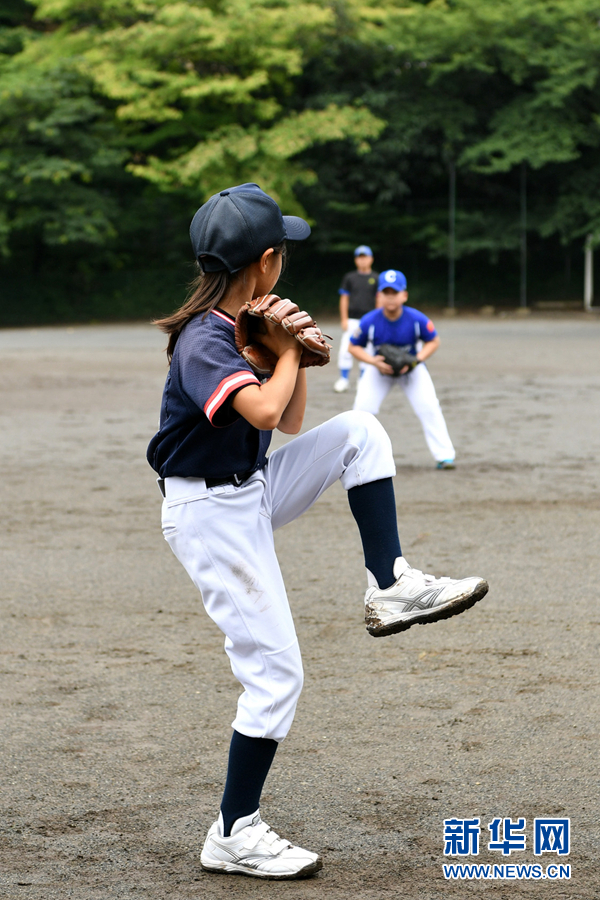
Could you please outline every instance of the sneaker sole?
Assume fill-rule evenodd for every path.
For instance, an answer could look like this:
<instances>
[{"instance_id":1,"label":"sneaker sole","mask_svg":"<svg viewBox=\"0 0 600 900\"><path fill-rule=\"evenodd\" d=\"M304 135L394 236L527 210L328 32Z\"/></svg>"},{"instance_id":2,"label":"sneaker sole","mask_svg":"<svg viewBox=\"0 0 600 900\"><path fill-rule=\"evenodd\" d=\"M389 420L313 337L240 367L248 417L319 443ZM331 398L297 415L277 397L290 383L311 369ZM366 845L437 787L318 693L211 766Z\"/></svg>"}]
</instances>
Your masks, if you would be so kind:
<instances>
[{"instance_id":1,"label":"sneaker sole","mask_svg":"<svg viewBox=\"0 0 600 900\"><path fill-rule=\"evenodd\" d=\"M306 866L302 869L295 873L287 874L270 874L257 870L240 866L233 863L222 863L214 866L201 861L201 867L204 871L216 874L234 874L260 878L264 880L294 880L305 879L311 877L321 870L323 864L322 860L319 856L316 861Z\"/></svg>"},{"instance_id":2,"label":"sneaker sole","mask_svg":"<svg viewBox=\"0 0 600 900\"><path fill-rule=\"evenodd\" d=\"M459 614L471 607L485 596L489 589L488 583L482 580L473 592L436 609L417 613L409 618L396 620L391 622L375 624L367 624L367 631L374 637L381 637L386 636L404 631L416 624L427 624L449 618Z\"/></svg>"}]
</instances>

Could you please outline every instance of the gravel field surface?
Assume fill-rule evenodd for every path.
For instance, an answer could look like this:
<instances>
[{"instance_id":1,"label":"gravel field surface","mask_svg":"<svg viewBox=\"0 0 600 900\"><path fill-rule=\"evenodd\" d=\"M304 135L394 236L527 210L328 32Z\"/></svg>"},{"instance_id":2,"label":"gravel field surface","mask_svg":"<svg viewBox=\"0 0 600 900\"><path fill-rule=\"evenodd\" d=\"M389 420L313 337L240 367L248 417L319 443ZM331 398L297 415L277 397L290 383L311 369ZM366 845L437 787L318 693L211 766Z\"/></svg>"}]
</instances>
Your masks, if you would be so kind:
<instances>
[{"instance_id":1,"label":"gravel field surface","mask_svg":"<svg viewBox=\"0 0 600 900\"><path fill-rule=\"evenodd\" d=\"M437 900L443 898L598 898L599 744L600 317L580 316L439 317L441 348L429 365L457 452L457 470L436 472L415 417L400 391L390 394L380 416L392 439L397 466L395 485L403 552L413 566L438 575L483 575L491 590L481 604L453 619L376 641L365 632L362 609L365 578L359 539L343 490L337 484L303 518L278 532L276 540L304 656L306 681L293 730L278 752L263 795L262 815L279 833L323 854L324 869L311 881L282 883L207 874L200 869L199 848L218 810L238 687L229 670L222 636L204 613L200 597L160 535L160 498L144 452L156 426L166 367L163 336L148 324L0 331L0 445L6 518L0 537L3 571L0 592L3 781L0 856L0 897L48 900L285 898L289 900ZM463 861L484 864L570 864L571 879L446 881L441 865ZM334 394L335 365L310 371L306 429L352 406L353 393ZM444 858L444 818L481 818L481 852L467 859ZM532 855L534 818L571 818L571 855ZM495 817L526 818L527 849L506 855L487 849L488 825ZM324 329L339 339L336 323Z\"/></svg>"}]
</instances>

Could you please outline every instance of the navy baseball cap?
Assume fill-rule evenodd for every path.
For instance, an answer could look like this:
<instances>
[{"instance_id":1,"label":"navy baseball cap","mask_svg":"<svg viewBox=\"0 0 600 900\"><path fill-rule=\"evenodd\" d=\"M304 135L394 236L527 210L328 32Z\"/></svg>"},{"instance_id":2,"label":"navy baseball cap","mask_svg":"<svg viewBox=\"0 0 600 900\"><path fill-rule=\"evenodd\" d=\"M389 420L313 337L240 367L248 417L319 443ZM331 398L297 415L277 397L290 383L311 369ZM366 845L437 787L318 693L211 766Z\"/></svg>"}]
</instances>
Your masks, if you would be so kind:
<instances>
[{"instance_id":1,"label":"navy baseball cap","mask_svg":"<svg viewBox=\"0 0 600 900\"><path fill-rule=\"evenodd\" d=\"M233 274L259 258L266 249L280 245L285 239L296 240L305 240L312 231L306 221L297 216L283 216L277 203L254 183L247 183L226 189L212 196L194 215L190 228L190 236L195 256L204 272L228 271Z\"/></svg>"},{"instance_id":2,"label":"navy baseball cap","mask_svg":"<svg viewBox=\"0 0 600 900\"><path fill-rule=\"evenodd\" d=\"M373 256L373 252L368 245L360 245L355 249L354 253L354 257L361 255Z\"/></svg>"},{"instance_id":3,"label":"navy baseball cap","mask_svg":"<svg viewBox=\"0 0 600 900\"><path fill-rule=\"evenodd\" d=\"M405 275L401 272L397 270L387 270L379 275L378 284L378 291L382 291L386 288L391 288L398 292L403 291L407 289L407 281Z\"/></svg>"}]
</instances>

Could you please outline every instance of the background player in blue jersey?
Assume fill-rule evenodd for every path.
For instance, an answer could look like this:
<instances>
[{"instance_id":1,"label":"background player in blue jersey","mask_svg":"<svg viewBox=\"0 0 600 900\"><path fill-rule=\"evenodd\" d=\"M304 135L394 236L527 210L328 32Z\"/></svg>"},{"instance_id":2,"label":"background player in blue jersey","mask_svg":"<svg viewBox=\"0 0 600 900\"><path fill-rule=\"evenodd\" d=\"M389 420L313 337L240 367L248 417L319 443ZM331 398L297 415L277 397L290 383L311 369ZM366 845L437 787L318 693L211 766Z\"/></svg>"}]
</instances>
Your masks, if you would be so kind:
<instances>
[{"instance_id":1,"label":"background player in blue jersey","mask_svg":"<svg viewBox=\"0 0 600 900\"><path fill-rule=\"evenodd\" d=\"M427 445L439 469L454 468L455 453L432 381L424 362L437 350L440 341L432 321L418 310L404 305L408 297L406 277L398 270L388 270L380 275L378 281L378 302L382 306L363 316L350 341L350 353L361 362L368 363L359 382L353 409L377 414L384 399L395 384L401 387L422 425ZM382 344L393 344L402 347L414 355L419 364L395 378L391 367L377 351Z\"/></svg>"},{"instance_id":2,"label":"background player in blue jersey","mask_svg":"<svg viewBox=\"0 0 600 900\"><path fill-rule=\"evenodd\" d=\"M373 309L376 303L378 273L372 269L373 255L371 248L366 245L359 245L354 252L356 270L345 274L339 290L340 321L342 333L338 355L339 376L334 385L334 391L339 392L348 391L350 384L349 378L353 363L353 358L349 351L349 341L362 316Z\"/></svg>"},{"instance_id":3,"label":"background player in blue jersey","mask_svg":"<svg viewBox=\"0 0 600 900\"><path fill-rule=\"evenodd\" d=\"M204 870L273 879L305 878L322 868L318 855L282 839L261 819L259 805L262 789L278 746L291 727L303 682L302 661L291 610L274 546L273 531L299 517L338 479L345 491L363 543L368 586L365 595L365 624L370 634L378 638L460 613L486 595L487 585L481 578L439 579L412 568L400 553L392 477L395 473L391 443L381 424L369 413L347 411L298 436L266 457L273 429L296 435L301 429L306 403L306 369L300 367L302 346L290 333L264 320L266 332L258 337L278 359L272 376L261 380L235 348L235 317L248 300L269 294L280 276L286 239L304 240L311 232L306 221L282 214L277 204L255 184L244 184L214 194L195 214L190 231L195 257L202 271L183 307L157 323L169 336L167 353L170 364L162 399L159 430L150 442L147 455L163 491L162 526L165 539L200 591L206 611L223 633L232 671L242 687L233 726L226 780L219 816L209 830L200 857Z\"/></svg>"}]
</instances>

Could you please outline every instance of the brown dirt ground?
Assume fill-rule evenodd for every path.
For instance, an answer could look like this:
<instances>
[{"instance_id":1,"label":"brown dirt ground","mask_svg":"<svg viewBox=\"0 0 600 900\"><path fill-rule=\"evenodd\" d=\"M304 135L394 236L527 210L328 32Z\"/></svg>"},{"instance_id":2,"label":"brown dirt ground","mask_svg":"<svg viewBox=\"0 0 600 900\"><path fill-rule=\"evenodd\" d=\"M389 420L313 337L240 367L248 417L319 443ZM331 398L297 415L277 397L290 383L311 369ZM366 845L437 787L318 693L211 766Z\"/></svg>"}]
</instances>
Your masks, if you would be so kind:
<instances>
[{"instance_id":1,"label":"brown dirt ground","mask_svg":"<svg viewBox=\"0 0 600 900\"><path fill-rule=\"evenodd\" d=\"M204 614L199 597L162 539L159 526L160 498L143 454L156 423L165 368L161 336L147 325L0 331L0 438L5 525L0 535L2 557L0 690L3 762L0 893L5 900L243 898L433 900L439 898L598 898L598 531L600 524L600 319L574 316L441 319L442 347L430 366L457 450L459 466L454 472L435 472L415 417L400 394L389 397L381 416L393 439L397 464L396 493L404 553L415 566L439 574L483 574L492 585L487 599L461 617L378 641L367 635L362 624L363 569L358 537L341 488L335 487L302 519L280 531L277 540L305 660L306 684L293 730L278 752L263 799L263 815L280 833L324 854L323 872L308 882L274 883L204 874L199 865L199 845L218 808L237 690L222 649L222 637ZM534 859L530 842L534 816L571 817L571 881L446 882L443 877L443 818L479 816L484 827L494 817L527 817L528 850L508 859L484 849L475 861L553 863L554 855ZM353 396L333 394L334 366L312 372L307 428L350 406Z\"/></svg>"}]
</instances>

